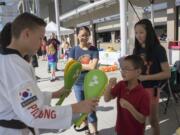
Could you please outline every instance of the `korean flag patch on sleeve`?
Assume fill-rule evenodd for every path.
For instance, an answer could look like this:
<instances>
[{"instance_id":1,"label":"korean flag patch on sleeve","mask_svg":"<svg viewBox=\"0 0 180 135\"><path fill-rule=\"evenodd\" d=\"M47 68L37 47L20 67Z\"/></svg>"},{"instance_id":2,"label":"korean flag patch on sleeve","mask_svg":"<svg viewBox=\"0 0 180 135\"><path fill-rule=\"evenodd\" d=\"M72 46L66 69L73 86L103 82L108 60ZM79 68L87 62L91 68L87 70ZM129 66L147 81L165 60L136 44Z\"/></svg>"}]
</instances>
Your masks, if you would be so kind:
<instances>
[{"instance_id":1,"label":"korean flag patch on sleeve","mask_svg":"<svg viewBox=\"0 0 180 135\"><path fill-rule=\"evenodd\" d=\"M33 95L31 91L28 89L26 89L22 91L19 93L20 98L22 102L21 101L21 105L23 108L29 105L37 100L37 96Z\"/></svg>"}]
</instances>

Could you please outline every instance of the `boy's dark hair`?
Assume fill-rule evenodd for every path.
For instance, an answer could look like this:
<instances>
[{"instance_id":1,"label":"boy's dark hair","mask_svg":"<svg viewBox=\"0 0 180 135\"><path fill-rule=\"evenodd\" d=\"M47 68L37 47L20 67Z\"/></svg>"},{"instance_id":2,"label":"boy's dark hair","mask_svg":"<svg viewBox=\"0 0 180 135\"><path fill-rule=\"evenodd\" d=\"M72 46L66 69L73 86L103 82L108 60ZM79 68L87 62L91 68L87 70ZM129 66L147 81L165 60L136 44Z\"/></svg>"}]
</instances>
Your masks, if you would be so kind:
<instances>
[{"instance_id":1,"label":"boy's dark hair","mask_svg":"<svg viewBox=\"0 0 180 135\"><path fill-rule=\"evenodd\" d=\"M129 55L130 56L126 56L124 59L124 60L131 61L135 69L141 69L142 71L144 63L141 57L136 55Z\"/></svg>"},{"instance_id":2,"label":"boy's dark hair","mask_svg":"<svg viewBox=\"0 0 180 135\"><path fill-rule=\"evenodd\" d=\"M88 27L87 26L83 26L77 29L77 33L78 35L80 31L83 30L87 31L89 34L90 36L91 34L91 33Z\"/></svg>"},{"instance_id":3,"label":"boy's dark hair","mask_svg":"<svg viewBox=\"0 0 180 135\"><path fill-rule=\"evenodd\" d=\"M158 39L154 29L150 20L146 19L143 19L139 21L135 24L135 27L139 25L142 25L140 26L144 27L145 30L147 35L146 36L145 45L146 59L149 60L147 61L152 60L153 52L154 52L153 50L155 47L156 46L160 45L160 43ZM141 46L137 39L135 37L135 43L134 54L138 54L138 51Z\"/></svg>"},{"instance_id":4,"label":"boy's dark hair","mask_svg":"<svg viewBox=\"0 0 180 135\"><path fill-rule=\"evenodd\" d=\"M32 14L26 12L24 13L23 13L16 17L12 24L12 36L16 38L19 38L20 35L23 30L27 28L32 29L32 30L38 27L39 26L44 26L44 27L46 26L46 22L42 19Z\"/></svg>"},{"instance_id":5,"label":"boy's dark hair","mask_svg":"<svg viewBox=\"0 0 180 135\"><path fill-rule=\"evenodd\" d=\"M12 24L13 23L9 22L7 23L6 23L2 30L0 34L0 43L1 47L0 48L3 49L7 47L10 43L11 41L11 35L12 37L11 32L11 28Z\"/></svg>"}]
</instances>

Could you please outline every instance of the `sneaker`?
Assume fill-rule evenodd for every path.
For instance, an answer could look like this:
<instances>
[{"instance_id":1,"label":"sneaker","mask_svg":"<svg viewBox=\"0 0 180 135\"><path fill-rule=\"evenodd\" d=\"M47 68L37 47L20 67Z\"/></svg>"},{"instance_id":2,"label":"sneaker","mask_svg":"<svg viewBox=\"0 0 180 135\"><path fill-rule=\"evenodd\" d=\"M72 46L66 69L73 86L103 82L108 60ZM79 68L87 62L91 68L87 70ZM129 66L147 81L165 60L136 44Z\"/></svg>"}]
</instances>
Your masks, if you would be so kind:
<instances>
[{"instance_id":1,"label":"sneaker","mask_svg":"<svg viewBox=\"0 0 180 135\"><path fill-rule=\"evenodd\" d=\"M42 79L38 76L36 76L36 80Z\"/></svg>"},{"instance_id":2,"label":"sneaker","mask_svg":"<svg viewBox=\"0 0 180 135\"><path fill-rule=\"evenodd\" d=\"M50 79L51 82L54 82L56 80L54 79Z\"/></svg>"},{"instance_id":3,"label":"sneaker","mask_svg":"<svg viewBox=\"0 0 180 135\"><path fill-rule=\"evenodd\" d=\"M62 71L60 69L56 69L56 71Z\"/></svg>"}]
</instances>

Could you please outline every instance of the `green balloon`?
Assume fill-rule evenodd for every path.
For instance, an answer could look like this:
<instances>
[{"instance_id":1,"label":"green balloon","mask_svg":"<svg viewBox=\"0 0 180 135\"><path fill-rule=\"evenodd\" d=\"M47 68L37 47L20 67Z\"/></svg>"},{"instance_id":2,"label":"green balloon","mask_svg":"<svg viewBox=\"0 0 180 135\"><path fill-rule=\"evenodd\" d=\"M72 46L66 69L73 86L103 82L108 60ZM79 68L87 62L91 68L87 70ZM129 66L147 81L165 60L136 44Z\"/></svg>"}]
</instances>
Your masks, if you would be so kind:
<instances>
[{"instance_id":1,"label":"green balloon","mask_svg":"<svg viewBox=\"0 0 180 135\"><path fill-rule=\"evenodd\" d=\"M82 69L82 64L81 66L80 62L74 62L73 64L69 65L68 69L66 69L66 73L64 75L64 88L70 93L71 90L75 82L80 74ZM61 95L59 98L58 103L57 101L56 105L61 105L66 97L68 96L65 95Z\"/></svg>"},{"instance_id":2,"label":"green balloon","mask_svg":"<svg viewBox=\"0 0 180 135\"><path fill-rule=\"evenodd\" d=\"M106 75L103 71L99 70L91 70L90 73L89 71L85 77L84 84L84 91L85 99L89 99L100 98L102 96L106 86L108 82L108 79ZM78 119L74 121L74 123L76 127L80 127L80 126L82 123L86 118L88 114L83 113Z\"/></svg>"},{"instance_id":3,"label":"green balloon","mask_svg":"<svg viewBox=\"0 0 180 135\"><path fill-rule=\"evenodd\" d=\"M81 72L82 68L82 64L81 66L80 62L73 62L75 63L71 64L67 71L67 72L64 77L64 87L67 89L71 89L75 82L79 76Z\"/></svg>"},{"instance_id":4,"label":"green balloon","mask_svg":"<svg viewBox=\"0 0 180 135\"><path fill-rule=\"evenodd\" d=\"M103 71L99 70L93 70L89 72L88 73L85 77L84 84L84 91L85 99L91 99L99 97L103 94L105 87L108 81L108 79L106 75Z\"/></svg>"}]
</instances>

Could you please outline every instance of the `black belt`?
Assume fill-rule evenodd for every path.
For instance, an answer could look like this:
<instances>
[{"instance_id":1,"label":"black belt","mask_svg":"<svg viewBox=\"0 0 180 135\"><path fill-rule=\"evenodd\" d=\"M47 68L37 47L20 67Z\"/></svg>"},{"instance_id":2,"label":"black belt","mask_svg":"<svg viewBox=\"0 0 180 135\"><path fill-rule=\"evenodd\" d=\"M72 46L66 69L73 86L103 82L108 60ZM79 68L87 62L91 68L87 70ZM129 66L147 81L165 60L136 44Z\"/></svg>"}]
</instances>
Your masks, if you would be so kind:
<instances>
[{"instance_id":1,"label":"black belt","mask_svg":"<svg viewBox=\"0 0 180 135\"><path fill-rule=\"evenodd\" d=\"M0 120L0 126L7 128L18 129L23 129L27 128L31 131L33 135L35 135L35 133L34 128L29 127L22 122L18 120Z\"/></svg>"}]
</instances>

